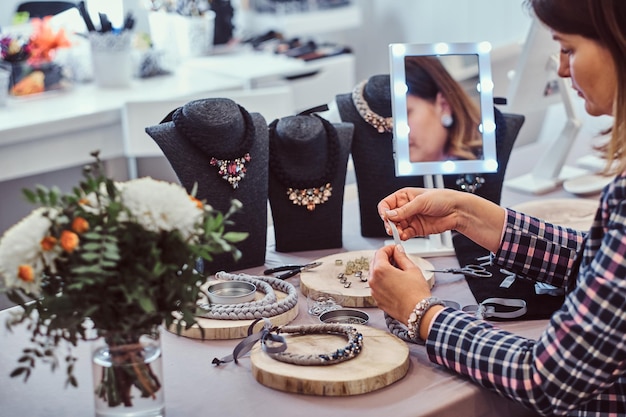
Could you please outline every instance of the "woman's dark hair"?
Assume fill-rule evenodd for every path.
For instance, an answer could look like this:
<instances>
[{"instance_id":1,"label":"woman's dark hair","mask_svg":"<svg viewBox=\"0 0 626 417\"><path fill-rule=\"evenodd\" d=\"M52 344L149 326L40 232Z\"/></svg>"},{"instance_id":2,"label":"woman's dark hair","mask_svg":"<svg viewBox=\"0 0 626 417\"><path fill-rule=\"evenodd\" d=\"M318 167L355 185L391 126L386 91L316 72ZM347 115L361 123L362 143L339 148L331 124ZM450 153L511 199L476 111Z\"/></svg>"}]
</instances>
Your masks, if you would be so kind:
<instances>
[{"instance_id":1,"label":"woman's dark hair","mask_svg":"<svg viewBox=\"0 0 626 417\"><path fill-rule=\"evenodd\" d=\"M478 128L481 121L480 109L477 103L471 99L461 86L448 72L438 58L431 56L407 56L405 60L405 81L408 89L407 93L428 101L434 103L439 91L450 105L454 122L448 129L449 133L446 152L460 159L476 159L482 156L482 136Z\"/></svg>"},{"instance_id":2,"label":"woman's dark hair","mask_svg":"<svg viewBox=\"0 0 626 417\"><path fill-rule=\"evenodd\" d=\"M598 148L603 151L608 160L607 166L611 166L614 160L620 160L615 169L620 172L626 169L626 158L622 159L626 152L626 0L526 0L525 3L542 23L557 32L573 35L579 35L596 42L608 50L612 57L615 65L617 84L617 88L613 112L614 120L613 127L604 133L612 132L610 142Z\"/></svg>"}]
</instances>

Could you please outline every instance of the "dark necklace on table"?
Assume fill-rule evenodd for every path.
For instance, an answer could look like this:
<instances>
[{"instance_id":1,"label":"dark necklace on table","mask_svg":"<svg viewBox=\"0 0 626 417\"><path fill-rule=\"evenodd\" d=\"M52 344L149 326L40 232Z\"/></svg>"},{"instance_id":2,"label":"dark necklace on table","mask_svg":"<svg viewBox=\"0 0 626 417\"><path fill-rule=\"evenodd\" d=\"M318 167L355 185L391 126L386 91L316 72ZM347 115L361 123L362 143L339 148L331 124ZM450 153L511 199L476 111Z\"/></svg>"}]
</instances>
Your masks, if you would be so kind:
<instances>
[{"instance_id":1,"label":"dark necklace on table","mask_svg":"<svg viewBox=\"0 0 626 417\"><path fill-rule=\"evenodd\" d=\"M334 126L326 120L318 116L310 116L316 117L320 120L324 127L326 136L327 156L323 172L319 176L312 178L306 178L298 177L295 172L288 172L285 168L283 156L280 151L280 146L277 139L276 127L278 123L278 119L272 122L269 126L270 158L270 168L275 177L284 185L287 187L287 195L294 205L304 206L310 211L314 211L317 205L325 203L332 196L332 190L331 181L336 175L338 164L338 160L340 153L340 146L337 132Z\"/></svg>"},{"instance_id":2,"label":"dark necklace on table","mask_svg":"<svg viewBox=\"0 0 626 417\"><path fill-rule=\"evenodd\" d=\"M245 127L243 136L237 145L229 149L219 149L224 147L224 141L220 140L216 140L214 136L203 131L198 127L190 126L183 113L182 107L175 110L172 115L172 119L178 132L193 142L202 142L202 149L211 155L210 165L218 167L218 174L231 185L233 189L238 188L240 182L245 176L247 172L246 164L252 159L249 152L255 136L255 127L251 116L243 107L238 106L244 120ZM206 145L212 142L217 143L214 148Z\"/></svg>"}]
</instances>

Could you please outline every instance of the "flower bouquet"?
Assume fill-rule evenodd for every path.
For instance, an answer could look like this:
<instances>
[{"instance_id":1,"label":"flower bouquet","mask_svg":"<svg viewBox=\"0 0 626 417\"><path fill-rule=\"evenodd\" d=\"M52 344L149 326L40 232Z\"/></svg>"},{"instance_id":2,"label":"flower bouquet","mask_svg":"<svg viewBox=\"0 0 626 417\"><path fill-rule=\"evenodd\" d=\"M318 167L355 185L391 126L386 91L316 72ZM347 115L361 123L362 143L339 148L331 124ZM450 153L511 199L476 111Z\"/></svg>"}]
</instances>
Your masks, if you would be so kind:
<instances>
[{"instance_id":1,"label":"flower bouquet","mask_svg":"<svg viewBox=\"0 0 626 417\"><path fill-rule=\"evenodd\" d=\"M7 321L8 328L25 322L32 333L32 346L25 348L11 377L22 376L26 382L37 361L48 363L54 370L59 364L57 350L64 344L70 353L64 356L67 366L67 384L78 386L73 371L75 359L70 349L80 341L104 337L110 348L108 360L126 367L120 371L108 366L102 373L95 393L111 406L132 404L131 387L139 388L142 397L152 397L162 386L149 362L138 364L137 357L145 354L132 347L140 345L139 335L156 335L161 325L177 328L179 332L194 325L197 304L204 296L201 285L207 280L196 267L201 260L210 262L215 254L230 253L237 259L241 255L234 245L247 237L247 233L226 231L230 216L241 207L235 199L226 215L216 211L177 185L148 178L142 178L125 182L115 182L101 173L101 165L96 151L96 162L84 168L84 178L71 194L62 195L59 190L40 187L24 192L29 201L41 205L6 232L0 240L0 276L4 281L9 299L22 307Z\"/></svg>"},{"instance_id":2,"label":"flower bouquet","mask_svg":"<svg viewBox=\"0 0 626 417\"><path fill-rule=\"evenodd\" d=\"M39 93L50 90L64 88L68 83L64 68L53 61L58 48L64 48L72 46L63 29L55 31L51 28L50 23L51 15L42 19L36 18L31 19L32 33L29 37L6 35L0 38L0 55L3 65L11 70L10 94L17 96Z\"/></svg>"}]
</instances>

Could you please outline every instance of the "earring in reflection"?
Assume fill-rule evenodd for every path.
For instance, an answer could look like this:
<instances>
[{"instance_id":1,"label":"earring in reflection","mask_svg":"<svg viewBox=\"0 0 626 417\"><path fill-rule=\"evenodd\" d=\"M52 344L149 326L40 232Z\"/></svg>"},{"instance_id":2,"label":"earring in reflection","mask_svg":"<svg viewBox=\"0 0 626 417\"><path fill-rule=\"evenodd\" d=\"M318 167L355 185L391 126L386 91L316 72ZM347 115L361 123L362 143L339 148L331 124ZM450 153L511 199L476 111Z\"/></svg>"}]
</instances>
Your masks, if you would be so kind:
<instances>
[{"instance_id":1,"label":"earring in reflection","mask_svg":"<svg viewBox=\"0 0 626 417\"><path fill-rule=\"evenodd\" d=\"M454 120L451 114L443 114L441 117L441 123L445 128L449 127L453 124Z\"/></svg>"}]
</instances>

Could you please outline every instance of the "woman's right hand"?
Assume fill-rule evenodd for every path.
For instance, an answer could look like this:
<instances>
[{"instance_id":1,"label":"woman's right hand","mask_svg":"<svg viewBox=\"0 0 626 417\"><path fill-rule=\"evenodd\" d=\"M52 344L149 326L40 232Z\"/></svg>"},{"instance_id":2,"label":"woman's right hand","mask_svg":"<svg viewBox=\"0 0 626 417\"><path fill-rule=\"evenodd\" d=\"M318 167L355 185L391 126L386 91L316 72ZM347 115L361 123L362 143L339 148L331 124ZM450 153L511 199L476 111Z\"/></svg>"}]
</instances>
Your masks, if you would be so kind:
<instances>
[{"instance_id":1,"label":"woman's right hand","mask_svg":"<svg viewBox=\"0 0 626 417\"><path fill-rule=\"evenodd\" d=\"M455 230L465 235L480 245L493 252L499 248L502 229L505 221L505 210L492 202L470 193L447 189L404 188L395 192L384 199L378 205L378 213L384 222L387 218L396 224L401 239L405 240L417 236L426 236L451 230Z\"/></svg>"}]
</instances>

